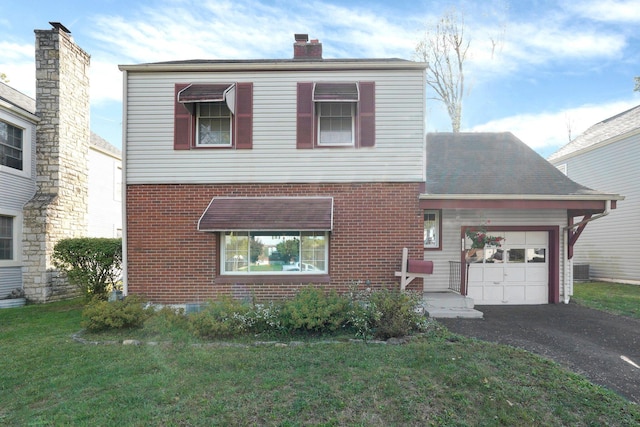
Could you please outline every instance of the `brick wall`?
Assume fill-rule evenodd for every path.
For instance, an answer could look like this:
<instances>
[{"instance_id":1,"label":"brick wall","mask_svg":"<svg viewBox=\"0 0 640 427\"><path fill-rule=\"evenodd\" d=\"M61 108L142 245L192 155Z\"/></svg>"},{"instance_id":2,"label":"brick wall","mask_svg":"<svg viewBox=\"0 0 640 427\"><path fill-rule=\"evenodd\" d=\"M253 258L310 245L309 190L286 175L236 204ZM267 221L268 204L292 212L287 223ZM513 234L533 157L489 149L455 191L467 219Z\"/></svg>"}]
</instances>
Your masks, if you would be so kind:
<instances>
[{"instance_id":1,"label":"brick wall","mask_svg":"<svg viewBox=\"0 0 640 427\"><path fill-rule=\"evenodd\" d=\"M141 294L153 302L166 303L200 302L222 295L249 297L253 295L259 300L280 298L292 295L301 286L311 284L307 278L297 282L286 276L275 277L260 283L239 276L228 283L216 278L219 271L219 239L217 233L197 232L197 221L214 196L330 196L334 198L334 228L330 235L329 261L330 283L315 283L344 292L355 281L360 281L363 287L368 281L372 287L398 285L399 281L393 274L400 268L402 248L408 246L411 258L422 259L423 217L418 205L419 183L372 183L368 184L307 184L171 185L133 185L127 187L127 247L128 289L130 293ZM415 279L410 288L422 289L422 282Z\"/></svg>"}]
</instances>

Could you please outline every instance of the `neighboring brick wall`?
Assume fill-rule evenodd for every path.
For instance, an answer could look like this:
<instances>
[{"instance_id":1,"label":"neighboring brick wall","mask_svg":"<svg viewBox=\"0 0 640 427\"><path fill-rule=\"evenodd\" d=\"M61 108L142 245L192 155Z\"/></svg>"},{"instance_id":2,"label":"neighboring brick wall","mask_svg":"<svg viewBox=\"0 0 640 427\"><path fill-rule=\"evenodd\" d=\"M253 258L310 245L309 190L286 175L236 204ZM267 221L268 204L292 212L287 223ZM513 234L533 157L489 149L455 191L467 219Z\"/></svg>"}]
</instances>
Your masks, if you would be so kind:
<instances>
[{"instance_id":1,"label":"neighboring brick wall","mask_svg":"<svg viewBox=\"0 0 640 427\"><path fill-rule=\"evenodd\" d=\"M54 267L52 261L53 248L58 241L65 238L85 236L87 232L89 126L89 55L77 46L69 34L55 28L51 30L36 30L36 113L41 119L37 126L36 147L36 195L24 206L23 269L24 292L31 301L44 302L74 296L77 292Z\"/></svg>"},{"instance_id":2,"label":"neighboring brick wall","mask_svg":"<svg viewBox=\"0 0 640 427\"><path fill-rule=\"evenodd\" d=\"M409 248L411 258L423 259L423 216L418 204L420 183L371 183L367 184L281 184L195 185L132 185L127 187L127 247L128 289L130 293L142 294L153 302L169 303L201 302L224 294L239 297L256 297L259 301L290 296L301 286L311 284L306 279L301 283L291 283L286 276L280 276L271 283L249 283L240 276L231 283L216 283L219 259L218 233L197 232L197 222L213 197L227 196L240 197L263 196L330 196L334 198L334 227L330 235L330 282L317 284L343 292L356 280L364 287L368 280L371 287L398 286L399 279L393 275L400 267L403 246ZM411 285L411 289L422 289L422 281L416 280Z\"/></svg>"}]
</instances>

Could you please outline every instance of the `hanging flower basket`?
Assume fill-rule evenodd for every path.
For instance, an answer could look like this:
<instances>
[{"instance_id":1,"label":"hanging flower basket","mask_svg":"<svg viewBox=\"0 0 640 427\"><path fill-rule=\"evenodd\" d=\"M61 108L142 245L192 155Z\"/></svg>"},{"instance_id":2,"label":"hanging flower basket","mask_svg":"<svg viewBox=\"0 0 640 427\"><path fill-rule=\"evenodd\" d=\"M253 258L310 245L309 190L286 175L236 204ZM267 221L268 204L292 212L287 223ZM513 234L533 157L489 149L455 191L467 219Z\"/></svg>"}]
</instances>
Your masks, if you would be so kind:
<instances>
[{"instance_id":1,"label":"hanging flower basket","mask_svg":"<svg viewBox=\"0 0 640 427\"><path fill-rule=\"evenodd\" d=\"M484 250L485 246L500 246L504 238L499 236L492 236L487 234L486 230L481 228L480 230L468 229L465 234L472 242L471 248L466 252L465 257L467 263L481 262L484 257Z\"/></svg>"}]
</instances>

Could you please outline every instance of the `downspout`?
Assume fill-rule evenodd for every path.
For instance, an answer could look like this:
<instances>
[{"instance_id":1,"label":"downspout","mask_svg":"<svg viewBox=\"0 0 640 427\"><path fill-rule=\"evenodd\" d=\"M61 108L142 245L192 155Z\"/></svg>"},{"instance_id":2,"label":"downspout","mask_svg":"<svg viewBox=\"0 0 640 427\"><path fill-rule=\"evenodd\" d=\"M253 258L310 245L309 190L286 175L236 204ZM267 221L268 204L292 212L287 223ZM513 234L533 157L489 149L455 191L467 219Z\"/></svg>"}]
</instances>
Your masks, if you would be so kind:
<instances>
[{"instance_id":1,"label":"downspout","mask_svg":"<svg viewBox=\"0 0 640 427\"><path fill-rule=\"evenodd\" d=\"M127 179L127 113L128 75L127 71L123 71L123 100L122 143L122 198L122 252L123 284L123 296L129 295L128 294L127 243L127 187L126 183Z\"/></svg>"},{"instance_id":2,"label":"downspout","mask_svg":"<svg viewBox=\"0 0 640 427\"><path fill-rule=\"evenodd\" d=\"M573 289L573 259L568 257L570 235L569 234L570 230L585 225L590 222L608 215L611 209L611 200L605 200L605 210L600 214L563 228L566 232L564 233L564 252L565 256L563 258L564 264L564 279L565 277L563 288L563 302L568 305L570 297L568 290L568 283L570 283L570 288Z\"/></svg>"}]
</instances>

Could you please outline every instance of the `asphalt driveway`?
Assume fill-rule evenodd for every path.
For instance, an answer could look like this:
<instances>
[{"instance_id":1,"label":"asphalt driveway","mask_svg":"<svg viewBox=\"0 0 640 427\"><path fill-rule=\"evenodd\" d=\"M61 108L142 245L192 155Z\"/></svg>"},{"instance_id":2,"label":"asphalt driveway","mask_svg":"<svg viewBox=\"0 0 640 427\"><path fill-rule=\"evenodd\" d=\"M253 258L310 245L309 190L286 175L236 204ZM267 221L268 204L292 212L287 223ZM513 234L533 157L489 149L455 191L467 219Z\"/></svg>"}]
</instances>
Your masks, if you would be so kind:
<instances>
[{"instance_id":1,"label":"asphalt driveway","mask_svg":"<svg viewBox=\"0 0 640 427\"><path fill-rule=\"evenodd\" d=\"M484 313L484 320L462 319L439 319L450 331L465 336L521 348L555 361L569 369L586 377L592 382L606 387L626 397L631 401L640 404L640 320L608 314L572 303L566 304L524 306L475 306Z\"/></svg>"}]
</instances>

